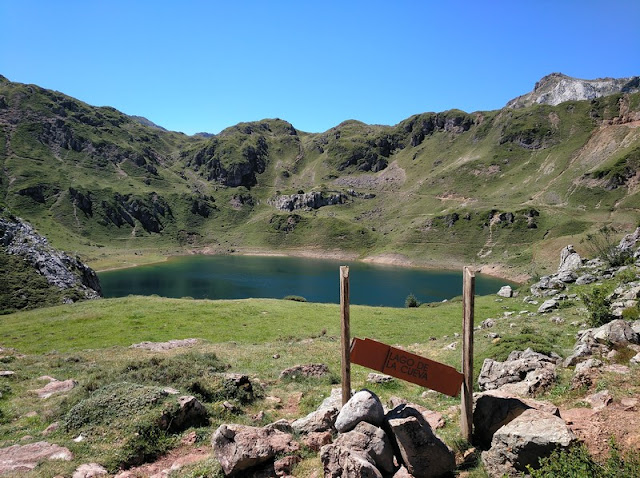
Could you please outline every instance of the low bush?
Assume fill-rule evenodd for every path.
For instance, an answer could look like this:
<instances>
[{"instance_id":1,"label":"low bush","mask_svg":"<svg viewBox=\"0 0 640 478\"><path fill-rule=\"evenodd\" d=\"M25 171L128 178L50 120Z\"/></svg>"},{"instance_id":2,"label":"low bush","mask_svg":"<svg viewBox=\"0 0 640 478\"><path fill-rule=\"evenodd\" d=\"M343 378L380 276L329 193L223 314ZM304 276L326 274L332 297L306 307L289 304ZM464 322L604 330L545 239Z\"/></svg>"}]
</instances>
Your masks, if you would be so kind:
<instances>
[{"instance_id":1,"label":"low bush","mask_svg":"<svg viewBox=\"0 0 640 478\"><path fill-rule=\"evenodd\" d=\"M613 319L610 308L610 303L607 297L608 294L606 289L601 287L595 287L589 292L585 292L581 294L581 298L587 309L589 316L589 324L593 327L598 327L607 323Z\"/></svg>"},{"instance_id":2,"label":"low bush","mask_svg":"<svg viewBox=\"0 0 640 478\"><path fill-rule=\"evenodd\" d=\"M306 298L302 297L303 296L292 295L288 295L284 297L284 300L289 300L299 302L307 302Z\"/></svg>"},{"instance_id":3,"label":"low bush","mask_svg":"<svg viewBox=\"0 0 640 478\"><path fill-rule=\"evenodd\" d=\"M421 304L412 292L406 297L405 302L405 307L408 308L412 308L419 307Z\"/></svg>"}]
</instances>

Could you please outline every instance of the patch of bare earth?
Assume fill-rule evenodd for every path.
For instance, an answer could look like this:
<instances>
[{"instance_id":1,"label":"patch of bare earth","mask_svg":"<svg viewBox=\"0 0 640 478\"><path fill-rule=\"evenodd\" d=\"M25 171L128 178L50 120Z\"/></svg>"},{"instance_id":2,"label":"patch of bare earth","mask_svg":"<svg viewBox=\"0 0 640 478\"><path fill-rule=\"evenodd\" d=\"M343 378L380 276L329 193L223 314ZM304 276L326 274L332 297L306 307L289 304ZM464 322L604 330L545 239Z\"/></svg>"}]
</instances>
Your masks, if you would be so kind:
<instances>
[{"instance_id":1,"label":"patch of bare earth","mask_svg":"<svg viewBox=\"0 0 640 478\"><path fill-rule=\"evenodd\" d=\"M394 161L386 168L379 173L371 174L350 175L338 178L332 182L337 186L359 189L380 190L395 191L406 181L406 171L398 165L397 161Z\"/></svg>"},{"instance_id":2,"label":"patch of bare earth","mask_svg":"<svg viewBox=\"0 0 640 478\"><path fill-rule=\"evenodd\" d=\"M132 478L155 477L166 477L172 472L178 470L183 467L206 460L212 456L212 448L208 445L197 447L187 444L183 445L170 451L168 454L163 456L153 463L149 463L123 471L117 474L115 478Z\"/></svg>"}]
</instances>

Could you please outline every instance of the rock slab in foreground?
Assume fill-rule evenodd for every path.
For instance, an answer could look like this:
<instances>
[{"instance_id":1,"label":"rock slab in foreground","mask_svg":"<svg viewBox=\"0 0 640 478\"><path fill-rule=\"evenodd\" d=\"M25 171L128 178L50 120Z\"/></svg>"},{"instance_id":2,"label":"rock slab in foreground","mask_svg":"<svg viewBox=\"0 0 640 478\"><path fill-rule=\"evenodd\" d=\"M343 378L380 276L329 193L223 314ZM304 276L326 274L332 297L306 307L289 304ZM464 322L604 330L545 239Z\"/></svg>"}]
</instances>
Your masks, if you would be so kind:
<instances>
[{"instance_id":1,"label":"rock slab in foreground","mask_svg":"<svg viewBox=\"0 0 640 478\"><path fill-rule=\"evenodd\" d=\"M501 477L505 475L512 477L521 476L521 472L526 472L527 465L538 467L540 458L549 456L557 448L567 448L577 440L576 436L570 431L562 418L539 410L529 409L506 425L502 427L494 434L490 450L482 453L482 461L490 477Z\"/></svg>"},{"instance_id":2,"label":"rock slab in foreground","mask_svg":"<svg viewBox=\"0 0 640 478\"><path fill-rule=\"evenodd\" d=\"M293 439L292 435L269 427L260 428L233 424L223 424L217 429L212 438L213 451L216 458L220 463L225 475L233 475L258 465L271 461L276 457L297 451L300 447Z\"/></svg>"},{"instance_id":3,"label":"rock slab in foreground","mask_svg":"<svg viewBox=\"0 0 640 478\"><path fill-rule=\"evenodd\" d=\"M67 448L43 441L25 445L14 445L0 450L0 475L6 474L11 472L28 471L33 469L41 462L45 460L60 460L69 461L73 459L73 455Z\"/></svg>"}]
</instances>

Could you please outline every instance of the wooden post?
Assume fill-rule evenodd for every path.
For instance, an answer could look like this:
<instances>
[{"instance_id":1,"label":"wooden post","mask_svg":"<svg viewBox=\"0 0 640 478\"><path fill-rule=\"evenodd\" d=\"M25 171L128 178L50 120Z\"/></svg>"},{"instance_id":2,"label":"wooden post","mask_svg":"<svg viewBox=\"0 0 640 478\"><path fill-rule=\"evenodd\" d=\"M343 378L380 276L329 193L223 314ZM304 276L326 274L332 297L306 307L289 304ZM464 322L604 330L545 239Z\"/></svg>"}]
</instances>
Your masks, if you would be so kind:
<instances>
[{"instance_id":1,"label":"wooden post","mask_svg":"<svg viewBox=\"0 0 640 478\"><path fill-rule=\"evenodd\" d=\"M473 343L474 317L475 275L468 267L464 267L463 272L463 328L462 371L464 378L461 393L461 432L464 439L470 442L472 437L473 425Z\"/></svg>"},{"instance_id":2,"label":"wooden post","mask_svg":"<svg viewBox=\"0 0 640 478\"><path fill-rule=\"evenodd\" d=\"M351 395L350 362L350 320L349 297L349 266L340 266L340 297L341 319L341 342L342 354L341 358L342 370L342 405L346 404Z\"/></svg>"}]
</instances>

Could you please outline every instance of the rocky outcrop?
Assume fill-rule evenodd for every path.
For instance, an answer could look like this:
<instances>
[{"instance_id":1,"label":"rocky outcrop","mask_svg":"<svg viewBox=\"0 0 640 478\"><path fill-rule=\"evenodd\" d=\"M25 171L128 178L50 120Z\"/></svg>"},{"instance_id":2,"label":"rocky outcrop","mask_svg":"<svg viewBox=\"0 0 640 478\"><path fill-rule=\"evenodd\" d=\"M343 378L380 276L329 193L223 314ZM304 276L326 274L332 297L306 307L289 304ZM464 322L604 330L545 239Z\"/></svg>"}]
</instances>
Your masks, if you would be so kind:
<instances>
[{"instance_id":1,"label":"rocky outcrop","mask_svg":"<svg viewBox=\"0 0 640 478\"><path fill-rule=\"evenodd\" d=\"M67 448L41 441L40 442L24 445L14 445L7 448L0 449L0 475L11 473L25 473L33 469L40 463L45 460L58 460L69 461L73 459L73 454Z\"/></svg>"},{"instance_id":2,"label":"rocky outcrop","mask_svg":"<svg viewBox=\"0 0 640 478\"><path fill-rule=\"evenodd\" d=\"M538 467L540 458L548 456L556 449L566 449L577 441L577 437L572 433L562 418L540 410L529 409L507 424L497 430L493 437L490 450L482 453L482 461L490 477L518 476L527 471L527 466Z\"/></svg>"},{"instance_id":3,"label":"rocky outcrop","mask_svg":"<svg viewBox=\"0 0 640 478\"><path fill-rule=\"evenodd\" d=\"M292 211L298 209L317 209L326 206L340 204L344 204L348 198L346 194L342 193L331 193L327 194L317 191L307 193L277 196L267 202L277 209L285 211Z\"/></svg>"},{"instance_id":4,"label":"rocky outcrop","mask_svg":"<svg viewBox=\"0 0 640 478\"><path fill-rule=\"evenodd\" d=\"M484 360L482 368L478 379L478 383L481 390L507 389L511 392L521 396L533 395L543 391L555 382L557 358L550 357L540 353L534 352L531 348L524 351L512 351L505 362L499 362L488 358Z\"/></svg>"},{"instance_id":5,"label":"rocky outcrop","mask_svg":"<svg viewBox=\"0 0 640 478\"><path fill-rule=\"evenodd\" d=\"M57 250L50 246L47 239L37 233L31 225L16 217L10 216L0 217L0 249L7 254L21 257L27 262L52 285L62 290L73 290L79 292L85 299L94 299L101 296L101 287L96 273L77 258L73 258L63 252Z\"/></svg>"},{"instance_id":6,"label":"rocky outcrop","mask_svg":"<svg viewBox=\"0 0 640 478\"><path fill-rule=\"evenodd\" d=\"M589 100L618 93L632 93L640 91L640 76L616 79L612 78L604 78L592 80L584 80L570 77L561 73L553 73L544 77L535 84L533 91L509 101L505 107L514 109L522 108L536 104L544 104L554 106L567 101Z\"/></svg>"}]
</instances>

